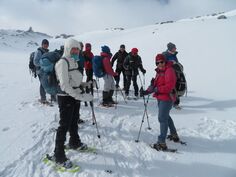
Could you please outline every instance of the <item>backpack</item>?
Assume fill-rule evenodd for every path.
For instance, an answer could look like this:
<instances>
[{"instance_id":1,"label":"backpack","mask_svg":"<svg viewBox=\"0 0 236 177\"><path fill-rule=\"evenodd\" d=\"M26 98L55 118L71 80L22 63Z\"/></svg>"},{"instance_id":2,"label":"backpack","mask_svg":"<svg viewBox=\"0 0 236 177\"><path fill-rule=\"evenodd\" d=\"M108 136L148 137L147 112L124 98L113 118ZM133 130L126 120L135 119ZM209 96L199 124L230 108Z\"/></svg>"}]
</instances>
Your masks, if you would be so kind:
<instances>
[{"instance_id":1,"label":"backpack","mask_svg":"<svg viewBox=\"0 0 236 177\"><path fill-rule=\"evenodd\" d=\"M187 82L183 71L183 67L181 63L178 62L173 64L173 69L175 70L176 78L177 79L176 82L175 91L178 97L180 97L184 95L186 93L187 89Z\"/></svg>"},{"instance_id":2,"label":"backpack","mask_svg":"<svg viewBox=\"0 0 236 177\"><path fill-rule=\"evenodd\" d=\"M30 72L33 76L35 79L37 77L36 70L36 66L35 66L33 61L34 61L35 52L33 52L30 54L29 61L29 70Z\"/></svg>"},{"instance_id":3,"label":"backpack","mask_svg":"<svg viewBox=\"0 0 236 177\"><path fill-rule=\"evenodd\" d=\"M106 74L104 70L103 64L102 60L103 62L103 57L101 56L96 55L92 60L92 64L94 75L99 78L103 77Z\"/></svg>"},{"instance_id":4,"label":"backpack","mask_svg":"<svg viewBox=\"0 0 236 177\"><path fill-rule=\"evenodd\" d=\"M57 61L61 58L61 53L57 51L51 51L53 52L48 52L43 54L39 62L40 64L40 71L39 73L40 77L40 81L46 93L50 94L51 95L56 95L58 91L58 81L56 77L55 69L55 65Z\"/></svg>"}]
</instances>

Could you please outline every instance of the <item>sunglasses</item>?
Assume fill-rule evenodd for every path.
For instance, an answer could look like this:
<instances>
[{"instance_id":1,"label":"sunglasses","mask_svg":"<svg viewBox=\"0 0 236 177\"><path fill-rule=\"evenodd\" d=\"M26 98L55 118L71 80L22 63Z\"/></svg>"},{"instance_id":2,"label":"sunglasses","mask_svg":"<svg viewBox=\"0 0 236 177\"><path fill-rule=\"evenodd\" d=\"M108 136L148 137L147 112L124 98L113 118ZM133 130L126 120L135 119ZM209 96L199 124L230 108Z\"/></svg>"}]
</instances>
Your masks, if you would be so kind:
<instances>
[{"instance_id":1,"label":"sunglasses","mask_svg":"<svg viewBox=\"0 0 236 177\"><path fill-rule=\"evenodd\" d=\"M163 64L165 62L163 61L159 61L161 62L156 62L156 65Z\"/></svg>"}]
</instances>

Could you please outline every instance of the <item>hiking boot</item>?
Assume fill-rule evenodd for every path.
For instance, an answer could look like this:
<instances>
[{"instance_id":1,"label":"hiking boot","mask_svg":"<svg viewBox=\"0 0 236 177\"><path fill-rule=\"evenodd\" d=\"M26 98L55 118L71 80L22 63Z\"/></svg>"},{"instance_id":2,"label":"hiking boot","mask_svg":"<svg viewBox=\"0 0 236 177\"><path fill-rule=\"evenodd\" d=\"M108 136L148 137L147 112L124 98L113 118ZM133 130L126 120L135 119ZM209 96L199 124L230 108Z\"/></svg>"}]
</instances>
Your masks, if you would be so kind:
<instances>
[{"instance_id":1,"label":"hiking boot","mask_svg":"<svg viewBox=\"0 0 236 177\"><path fill-rule=\"evenodd\" d=\"M55 154L52 156L49 157L51 158L47 157L52 161L53 161L58 165L67 169L72 168L73 164L72 163L69 159L65 157L58 159L56 158Z\"/></svg>"},{"instance_id":2,"label":"hiking boot","mask_svg":"<svg viewBox=\"0 0 236 177\"><path fill-rule=\"evenodd\" d=\"M106 107L113 107L114 105L110 103L104 102L100 104L103 106Z\"/></svg>"},{"instance_id":3,"label":"hiking boot","mask_svg":"<svg viewBox=\"0 0 236 177\"><path fill-rule=\"evenodd\" d=\"M56 162L57 164L67 169L69 169L73 167L73 163L68 159L66 161L62 162Z\"/></svg>"},{"instance_id":4,"label":"hiking boot","mask_svg":"<svg viewBox=\"0 0 236 177\"><path fill-rule=\"evenodd\" d=\"M119 84L116 84L115 86L117 89L120 88Z\"/></svg>"},{"instance_id":5,"label":"hiking boot","mask_svg":"<svg viewBox=\"0 0 236 177\"><path fill-rule=\"evenodd\" d=\"M81 142L78 148L76 149L80 150L84 150L88 149L88 148L87 144Z\"/></svg>"},{"instance_id":6,"label":"hiking boot","mask_svg":"<svg viewBox=\"0 0 236 177\"><path fill-rule=\"evenodd\" d=\"M42 104L49 105L50 103L46 100L39 99L39 102Z\"/></svg>"},{"instance_id":7,"label":"hiking boot","mask_svg":"<svg viewBox=\"0 0 236 177\"><path fill-rule=\"evenodd\" d=\"M180 140L177 133L176 134L172 134L167 136L167 139L171 140L169 141L179 142Z\"/></svg>"},{"instance_id":8,"label":"hiking boot","mask_svg":"<svg viewBox=\"0 0 236 177\"><path fill-rule=\"evenodd\" d=\"M153 148L157 150L158 151L164 151L168 149L166 145L166 143L155 143L154 145L153 143Z\"/></svg>"},{"instance_id":9,"label":"hiking boot","mask_svg":"<svg viewBox=\"0 0 236 177\"><path fill-rule=\"evenodd\" d=\"M88 148L87 144L80 142L82 143L76 144L69 144L69 149L80 150L86 150Z\"/></svg>"},{"instance_id":10,"label":"hiking boot","mask_svg":"<svg viewBox=\"0 0 236 177\"><path fill-rule=\"evenodd\" d=\"M83 124L84 122L84 120L80 119L78 119L78 124Z\"/></svg>"}]
</instances>

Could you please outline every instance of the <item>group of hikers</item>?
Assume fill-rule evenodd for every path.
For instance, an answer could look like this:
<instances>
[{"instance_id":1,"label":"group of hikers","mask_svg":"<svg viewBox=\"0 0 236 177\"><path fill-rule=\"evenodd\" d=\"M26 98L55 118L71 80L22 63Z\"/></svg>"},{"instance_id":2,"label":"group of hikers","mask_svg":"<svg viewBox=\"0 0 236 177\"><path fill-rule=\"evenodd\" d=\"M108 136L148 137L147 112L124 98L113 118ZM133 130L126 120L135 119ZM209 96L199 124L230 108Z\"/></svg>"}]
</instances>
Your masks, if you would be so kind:
<instances>
[{"instance_id":1,"label":"group of hikers","mask_svg":"<svg viewBox=\"0 0 236 177\"><path fill-rule=\"evenodd\" d=\"M49 104L46 98L46 93L51 94L51 101L58 103L60 116L59 126L57 129L54 153L53 157L55 162L66 168L72 168L72 162L66 157L65 150L66 133L69 132L70 136L69 141L69 148L74 149L85 149L89 147L82 142L78 133L78 123L84 122L80 118L80 113L81 101L90 103L91 107L93 102L93 93L94 81L93 76L99 77L103 77L104 81L102 105L108 107L118 103L112 99L115 90L120 89L120 75L123 74L123 84L126 97L129 97L129 93L131 82L133 82L135 99L136 98L151 94L158 100L158 119L160 123L160 134L158 137L158 141L154 144L154 148L159 151L163 151L167 150L166 141L168 129L169 127L171 140L178 142L180 141L173 121L170 115L170 111L173 105L177 108L179 105L179 96L176 90L177 75L173 66L178 63L176 47L174 43L168 43L166 52L157 54L155 58L156 70L156 75L151 81L150 86L145 90L142 86L140 91L137 82L137 77L139 74L139 69L144 75L146 71L143 67L141 58L138 54L138 49L133 47L128 54L123 43L113 57L109 47L105 45L101 47L101 51L100 55L96 56L92 53L92 47L90 43L85 43L85 50L83 50L83 43L69 37L61 48L52 52L48 51L49 43L48 39L43 39L41 45L33 55L29 65L35 65L35 70L40 82L40 103L45 104ZM46 87L51 84L56 85L54 89ZM83 80L84 70L87 77L85 83ZM116 68L114 72L113 67L116 61ZM54 73L50 75L47 73ZM98 61L100 58L100 64Z\"/></svg>"}]
</instances>

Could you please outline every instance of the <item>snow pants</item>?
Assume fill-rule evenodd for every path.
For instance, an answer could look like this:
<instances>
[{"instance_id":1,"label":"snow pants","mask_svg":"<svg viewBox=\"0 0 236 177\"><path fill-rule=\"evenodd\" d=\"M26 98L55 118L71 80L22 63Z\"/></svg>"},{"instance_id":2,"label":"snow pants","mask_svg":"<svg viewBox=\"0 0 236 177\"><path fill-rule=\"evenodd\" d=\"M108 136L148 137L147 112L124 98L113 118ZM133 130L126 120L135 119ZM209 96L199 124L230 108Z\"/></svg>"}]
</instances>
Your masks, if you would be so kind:
<instances>
[{"instance_id":1,"label":"snow pants","mask_svg":"<svg viewBox=\"0 0 236 177\"><path fill-rule=\"evenodd\" d=\"M64 149L64 145L66 138L66 134L68 130L70 135L69 144L72 145L76 145L81 143L80 136L79 138L78 131L78 123L80 106L80 102L74 99L73 97L69 96L58 96L58 101L60 116L59 126L57 130L54 154L57 162L64 162L66 158Z\"/></svg>"}]
</instances>

